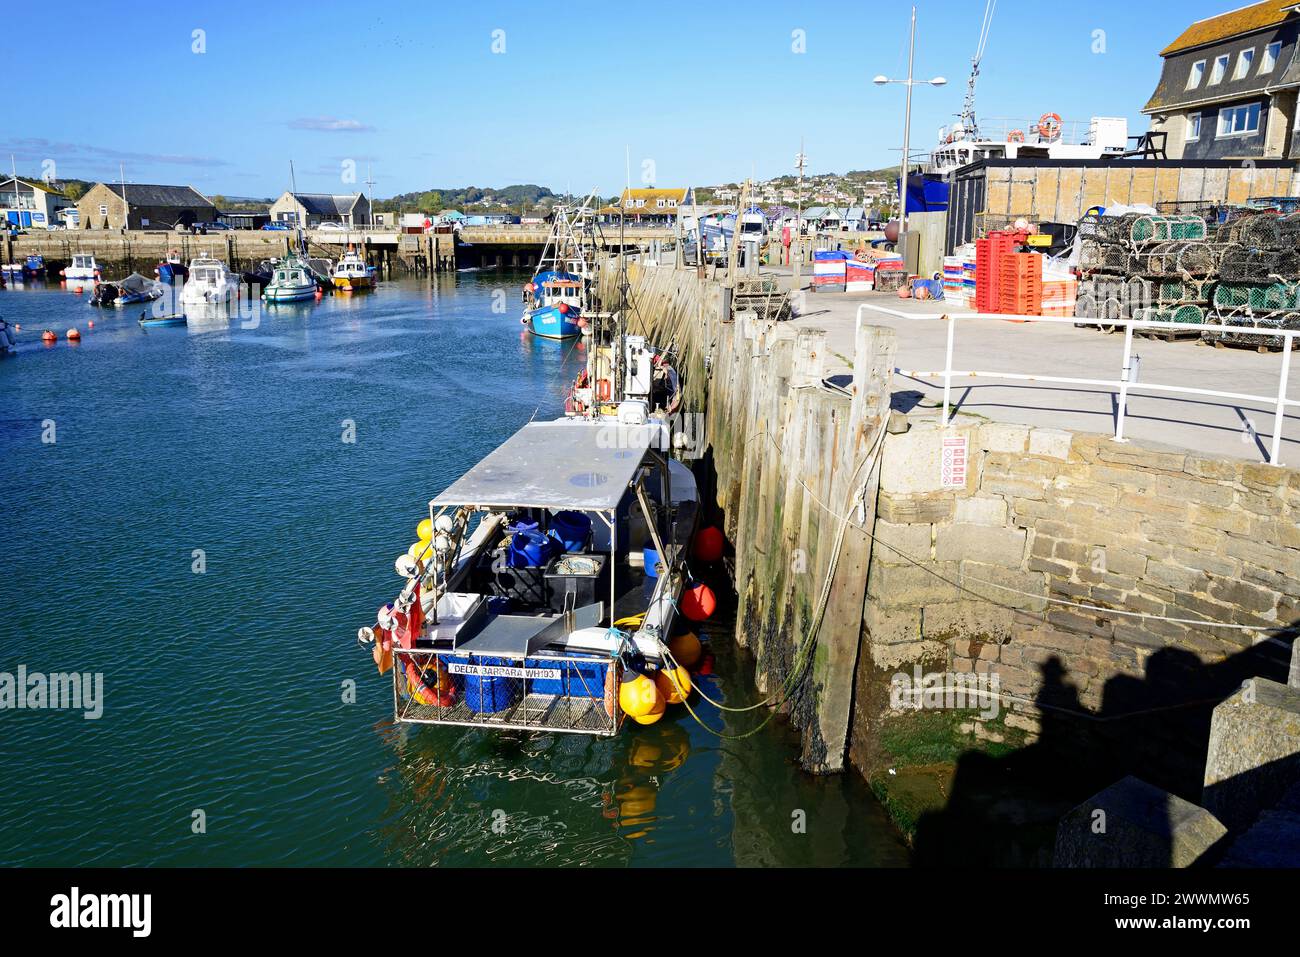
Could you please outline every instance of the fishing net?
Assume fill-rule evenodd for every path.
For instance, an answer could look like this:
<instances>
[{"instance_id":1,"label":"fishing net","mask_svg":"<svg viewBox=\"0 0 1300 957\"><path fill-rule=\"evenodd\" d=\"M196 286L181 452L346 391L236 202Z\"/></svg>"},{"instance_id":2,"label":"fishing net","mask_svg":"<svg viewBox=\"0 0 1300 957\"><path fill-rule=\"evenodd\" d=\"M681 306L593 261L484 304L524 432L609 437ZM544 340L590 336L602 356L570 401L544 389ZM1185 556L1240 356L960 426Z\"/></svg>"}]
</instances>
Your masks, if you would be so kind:
<instances>
[{"instance_id":1,"label":"fishing net","mask_svg":"<svg viewBox=\"0 0 1300 957\"><path fill-rule=\"evenodd\" d=\"M1166 280L1161 282L1156 290L1157 303L1162 306L1186 303L1198 303L1206 301L1209 288L1211 282L1207 280L1196 280Z\"/></svg>"},{"instance_id":2,"label":"fishing net","mask_svg":"<svg viewBox=\"0 0 1300 957\"><path fill-rule=\"evenodd\" d=\"M1137 277L1133 277L1126 283L1124 300L1128 306L1129 314L1136 316L1139 311L1153 305L1156 300L1156 284L1148 279Z\"/></svg>"},{"instance_id":3,"label":"fishing net","mask_svg":"<svg viewBox=\"0 0 1300 957\"><path fill-rule=\"evenodd\" d=\"M1096 223L1096 238L1103 242L1115 244L1127 244L1131 242L1131 235L1134 223L1137 219L1141 218L1141 214L1127 214L1120 216L1113 216L1101 217Z\"/></svg>"},{"instance_id":4,"label":"fishing net","mask_svg":"<svg viewBox=\"0 0 1300 957\"><path fill-rule=\"evenodd\" d=\"M1113 272L1128 272L1130 256L1126 247L1119 245L1106 245L1104 251L1102 265L1106 270Z\"/></svg>"},{"instance_id":5,"label":"fishing net","mask_svg":"<svg viewBox=\"0 0 1300 957\"><path fill-rule=\"evenodd\" d=\"M1088 293L1081 293L1076 296L1075 315L1077 319L1091 319L1098 318L1099 314L1098 304L1096 298L1092 295Z\"/></svg>"},{"instance_id":6,"label":"fishing net","mask_svg":"<svg viewBox=\"0 0 1300 957\"><path fill-rule=\"evenodd\" d=\"M1279 329L1296 330L1300 329L1300 314L1288 313L1283 315L1267 317L1232 316L1222 321L1226 325L1260 331L1251 333L1225 332L1212 333L1213 340L1239 345L1271 349L1283 349L1287 340L1282 336L1268 335L1266 331Z\"/></svg>"}]
</instances>

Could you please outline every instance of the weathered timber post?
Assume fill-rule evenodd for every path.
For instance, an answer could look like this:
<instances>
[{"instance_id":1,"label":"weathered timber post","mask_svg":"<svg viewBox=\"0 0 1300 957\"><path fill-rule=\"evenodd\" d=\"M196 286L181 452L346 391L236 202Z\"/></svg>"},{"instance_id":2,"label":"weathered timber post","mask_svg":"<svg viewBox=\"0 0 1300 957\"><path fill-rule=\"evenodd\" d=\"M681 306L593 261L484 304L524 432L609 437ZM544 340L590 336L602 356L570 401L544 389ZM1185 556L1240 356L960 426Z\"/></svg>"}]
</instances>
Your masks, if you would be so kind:
<instances>
[{"instance_id":1,"label":"weathered timber post","mask_svg":"<svg viewBox=\"0 0 1300 957\"><path fill-rule=\"evenodd\" d=\"M879 472L870 459L890 413L892 371L898 343L894 330L862 324L856 332L854 374L845 447L840 457L830 500L836 514L823 528L829 537L837 533L843 516L849 517L835 570L811 676L816 696L816 721L825 750L819 755L805 745L803 758L813 772L826 773L844 770L872 542L868 532L874 525Z\"/></svg>"}]
</instances>

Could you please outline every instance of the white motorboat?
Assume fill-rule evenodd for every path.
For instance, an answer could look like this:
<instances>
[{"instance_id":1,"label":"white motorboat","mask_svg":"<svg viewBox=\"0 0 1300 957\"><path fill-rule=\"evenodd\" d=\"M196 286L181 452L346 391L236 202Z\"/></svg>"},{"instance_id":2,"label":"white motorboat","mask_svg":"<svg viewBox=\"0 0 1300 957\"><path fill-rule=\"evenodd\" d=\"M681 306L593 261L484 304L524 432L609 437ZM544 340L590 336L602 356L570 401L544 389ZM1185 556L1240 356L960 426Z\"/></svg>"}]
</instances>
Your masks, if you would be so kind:
<instances>
[{"instance_id":1,"label":"white motorboat","mask_svg":"<svg viewBox=\"0 0 1300 957\"><path fill-rule=\"evenodd\" d=\"M188 269L188 276L179 298L181 307L223 304L236 304L239 294L239 277L230 270L224 262L211 258L198 258L191 260Z\"/></svg>"},{"instance_id":2,"label":"white motorboat","mask_svg":"<svg viewBox=\"0 0 1300 957\"><path fill-rule=\"evenodd\" d=\"M93 254L74 254L70 265L61 271L61 276L68 282L77 282L90 283L98 279L101 273L101 268L97 263Z\"/></svg>"}]
</instances>

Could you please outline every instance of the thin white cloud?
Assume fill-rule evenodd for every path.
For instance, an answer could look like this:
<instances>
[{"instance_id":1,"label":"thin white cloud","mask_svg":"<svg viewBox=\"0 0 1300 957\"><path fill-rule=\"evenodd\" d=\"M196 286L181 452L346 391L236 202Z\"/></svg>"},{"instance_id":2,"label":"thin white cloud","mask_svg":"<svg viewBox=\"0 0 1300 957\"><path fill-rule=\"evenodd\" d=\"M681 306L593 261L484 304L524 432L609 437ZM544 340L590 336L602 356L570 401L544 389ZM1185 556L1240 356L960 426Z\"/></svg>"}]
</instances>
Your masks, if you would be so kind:
<instances>
[{"instance_id":1,"label":"thin white cloud","mask_svg":"<svg viewBox=\"0 0 1300 957\"><path fill-rule=\"evenodd\" d=\"M374 127L364 124L357 120L323 116L292 119L288 124L289 128L327 132L368 132L373 131Z\"/></svg>"}]
</instances>

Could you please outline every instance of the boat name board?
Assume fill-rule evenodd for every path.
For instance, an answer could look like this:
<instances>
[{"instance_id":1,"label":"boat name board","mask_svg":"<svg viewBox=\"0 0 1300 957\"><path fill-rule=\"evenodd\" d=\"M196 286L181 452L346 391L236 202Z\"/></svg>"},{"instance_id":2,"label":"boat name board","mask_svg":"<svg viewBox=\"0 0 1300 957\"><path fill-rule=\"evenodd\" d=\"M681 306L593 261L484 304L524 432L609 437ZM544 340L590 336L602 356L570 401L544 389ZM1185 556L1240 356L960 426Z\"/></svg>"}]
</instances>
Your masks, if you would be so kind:
<instances>
[{"instance_id":1,"label":"boat name board","mask_svg":"<svg viewBox=\"0 0 1300 957\"><path fill-rule=\"evenodd\" d=\"M524 668L508 666L496 666L450 663L446 666L451 674L467 675L481 677L506 677L533 680L559 680L562 676L561 670L544 668Z\"/></svg>"}]
</instances>

